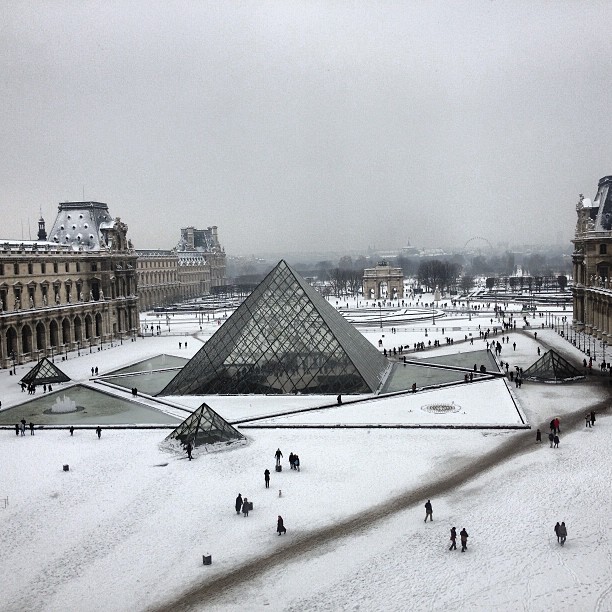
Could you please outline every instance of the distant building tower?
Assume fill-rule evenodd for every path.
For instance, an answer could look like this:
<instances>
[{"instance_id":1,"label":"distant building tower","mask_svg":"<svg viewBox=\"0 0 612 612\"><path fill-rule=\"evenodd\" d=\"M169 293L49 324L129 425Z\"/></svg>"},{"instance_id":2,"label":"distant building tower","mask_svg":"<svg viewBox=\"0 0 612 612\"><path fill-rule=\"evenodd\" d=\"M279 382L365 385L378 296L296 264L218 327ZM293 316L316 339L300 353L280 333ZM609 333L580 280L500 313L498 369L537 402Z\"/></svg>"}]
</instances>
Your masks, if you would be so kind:
<instances>
[{"instance_id":1,"label":"distant building tower","mask_svg":"<svg viewBox=\"0 0 612 612\"><path fill-rule=\"evenodd\" d=\"M47 239L47 235L45 227L45 222L41 215L41 217L38 222L38 240L42 241L46 241Z\"/></svg>"}]
</instances>

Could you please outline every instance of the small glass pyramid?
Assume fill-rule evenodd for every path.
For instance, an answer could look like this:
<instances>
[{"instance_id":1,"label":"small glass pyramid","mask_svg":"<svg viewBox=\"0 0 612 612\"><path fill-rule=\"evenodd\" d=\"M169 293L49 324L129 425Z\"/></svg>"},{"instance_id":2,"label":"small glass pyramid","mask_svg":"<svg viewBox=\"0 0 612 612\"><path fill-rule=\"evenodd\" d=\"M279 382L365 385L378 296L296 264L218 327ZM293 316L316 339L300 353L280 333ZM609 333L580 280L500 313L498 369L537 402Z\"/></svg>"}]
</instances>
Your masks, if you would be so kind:
<instances>
[{"instance_id":1,"label":"small glass pyramid","mask_svg":"<svg viewBox=\"0 0 612 612\"><path fill-rule=\"evenodd\" d=\"M377 392L391 368L386 358L312 287L282 260L159 395L252 394L344 394Z\"/></svg>"},{"instance_id":2,"label":"small glass pyramid","mask_svg":"<svg viewBox=\"0 0 612 612\"><path fill-rule=\"evenodd\" d=\"M584 377L584 374L577 368L553 350L549 350L527 369L523 373L524 379L531 379L543 381L559 381L570 380Z\"/></svg>"},{"instance_id":3,"label":"small glass pyramid","mask_svg":"<svg viewBox=\"0 0 612 612\"><path fill-rule=\"evenodd\" d=\"M70 378L65 374L53 363L49 359L44 357L19 381L28 385L33 384L33 385L54 384L64 382L69 382Z\"/></svg>"},{"instance_id":4,"label":"small glass pyramid","mask_svg":"<svg viewBox=\"0 0 612 612\"><path fill-rule=\"evenodd\" d=\"M241 433L228 423L205 403L199 407L169 435L165 440L176 440L184 445L191 442L194 447L203 444L211 444L246 439Z\"/></svg>"}]
</instances>

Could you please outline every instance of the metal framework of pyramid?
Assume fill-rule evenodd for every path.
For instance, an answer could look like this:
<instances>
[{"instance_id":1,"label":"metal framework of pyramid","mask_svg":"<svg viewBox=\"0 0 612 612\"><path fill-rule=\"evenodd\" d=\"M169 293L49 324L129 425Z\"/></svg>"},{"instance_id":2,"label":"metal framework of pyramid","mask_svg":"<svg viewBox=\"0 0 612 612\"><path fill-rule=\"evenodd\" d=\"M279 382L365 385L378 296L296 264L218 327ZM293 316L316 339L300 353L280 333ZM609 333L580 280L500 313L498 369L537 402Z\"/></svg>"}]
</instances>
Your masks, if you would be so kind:
<instances>
[{"instance_id":1,"label":"metal framework of pyramid","mask_svg":"<svg viewBox=\"0 0 612 612\"><path fill-rule=\"evenodd\" d=\"M242 434L226 421L205 403L199 407L169 435L165 440L176 440L184 445L191 441L193 447L204 444L226 443L238 440L244 440L245 438Z\"/></svg>"},{"instance_id":2,"label":"metal framework of pyramid","mask_svg":"<svg viewBox=\"0 0 612 612\"><path fill-rule=\"evenodd\" d=\"M45 357L38 362L21 380L20 382L30 385L54 384L64 382L69 382L70 378L65 374L53 363L49 359Z\"/></svg>"},{"instance_id":3,"label":"metal framework of pyramid","mask_svg":"<svg viewBox=\"0 0 612 612\"><path fill-rule=\"evenodd\" d=\"M585 377L584 374L577 368L566 360L553 350L549 350L527 369L523 373L523 378L544 381L562 381Z\"/></svg>"},{"instance_id":4,"label":"metal framework of pyramid","mask_svg":"<svg viewBox=\"0 0 612 612\"><path fill-rule=\"evenodd\" d=\"M379 389L389 371L389 361L313 288L282 259L253 292L159 395L254 394L303 394L372 393Z\"/></svg>"}]
</instances>

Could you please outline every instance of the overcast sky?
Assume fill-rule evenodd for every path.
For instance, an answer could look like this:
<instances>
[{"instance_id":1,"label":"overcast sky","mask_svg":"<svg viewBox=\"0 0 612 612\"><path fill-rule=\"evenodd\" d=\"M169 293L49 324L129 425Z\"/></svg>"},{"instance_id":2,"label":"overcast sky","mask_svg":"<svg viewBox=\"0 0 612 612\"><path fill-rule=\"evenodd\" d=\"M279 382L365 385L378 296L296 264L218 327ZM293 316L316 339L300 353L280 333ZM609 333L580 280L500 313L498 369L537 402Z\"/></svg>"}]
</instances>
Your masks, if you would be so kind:
<instances>
[{"instance_id":1,"label":"overcast sky","mask_svg":"<svg viewBox=\"0 0 612 612\"><path fill-rule=\"evenodd\" d=\"M94 200L108 203L112 215L123 218L136 248L168 248L177 244L180 226L218 226L220 240L229 255L276 251L336 250L416 246L461 245L474 236L484 236L492 243L549 243L572 238L579 191L593 198L599 178L612 173L612 1L494 2L228 1L10 2L0 4L0 205L2 238L28 238L41 211L50 228L61 201Z\"/></svg>"}]
</instances>

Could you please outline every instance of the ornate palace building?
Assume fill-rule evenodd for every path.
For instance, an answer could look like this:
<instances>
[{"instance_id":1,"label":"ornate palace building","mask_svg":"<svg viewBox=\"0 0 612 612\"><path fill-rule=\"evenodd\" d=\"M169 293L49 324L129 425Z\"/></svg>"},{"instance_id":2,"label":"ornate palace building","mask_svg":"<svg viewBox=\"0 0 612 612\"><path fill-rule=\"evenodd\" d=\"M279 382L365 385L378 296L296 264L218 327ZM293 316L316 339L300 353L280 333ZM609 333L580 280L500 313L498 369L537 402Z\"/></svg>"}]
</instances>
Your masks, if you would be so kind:
<instances>
[{"instance_id":1,"label":"ornate palace building","mask_svg":"<svg viewBox=\"0 0 612 612\"><path fill-rule=\"evenodd\" d=\"M44 220L39 221L38 239L28 241L0 240L0 365L4 367L48 356L63 354L69 350L91 348L107 341L119 340L138 332L139 324L136 270L136 254L127 236L127 225L110 215L107 204L96 202L71 202L60 204L56 220L47 238Z\"/></svg>"},{"instance_id":2,"label":"ornate palace building","mask_svg":"<svg viewBox=\"0 0 612 612\"><path fill-rule=\"evenodd\" d=\"M201 230L190 227L181 229L181 237L177 246L171 250L137 250L138 260L137 266L140 308L145 310L199 297L211 293L215 288L225 286L226 282L226 255L218 240L217 226Z\"/></svg>"},{"instance_id":3,"label":"ornate palace building","mask_svg":"<svg viewBox=\"0 0 612 612\"><path fill-rule=\"evenodd\" d=\"M607 176L600 179L596 197L592 203L581 195L576 208L578 217L575 231L573 259L573 323L577 329L585 331L608 343L612 332L612 176Z\"/></svg>"}]
</instances>

